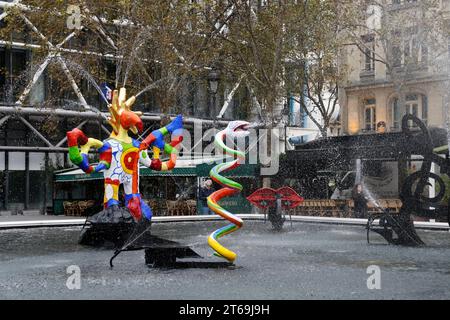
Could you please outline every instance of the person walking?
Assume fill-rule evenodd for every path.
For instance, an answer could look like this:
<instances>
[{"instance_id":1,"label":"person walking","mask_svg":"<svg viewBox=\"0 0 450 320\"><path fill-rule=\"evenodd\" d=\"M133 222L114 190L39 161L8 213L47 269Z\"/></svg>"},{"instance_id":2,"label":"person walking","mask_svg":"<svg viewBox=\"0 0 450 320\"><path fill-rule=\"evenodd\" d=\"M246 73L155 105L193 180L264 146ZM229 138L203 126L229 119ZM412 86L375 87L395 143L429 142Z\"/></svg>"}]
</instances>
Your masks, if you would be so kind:
<instances>
[{"instance_id":1,"label":"person walking","mask_svg":"<svg viewBox=\"0 0 450 320\"><path fill-rule=\"evenodd\" d=\"M207 197L208 197L215 191L213 187L213 183L212 180L209 180L205 181L204 186L200 188L199 193L199 198L201 206L200 210L200 214L203 215L210 215L214 213L209 209L209 208L207 204Z\"/></svg>"},{"instance_id":2,"label":"person walking","mask_svg":"<svg viewBox=\"0 0 450 320\"><path fill-rule=\"evenodd\" d=\"M353 190L352 194L352 198L354 202L354 214L356 218L365 218L367 215L368 210L368 206L367 205L368 201L364 194L364 192L362 184L356 184Z\"/></svg>"}]
</instances>

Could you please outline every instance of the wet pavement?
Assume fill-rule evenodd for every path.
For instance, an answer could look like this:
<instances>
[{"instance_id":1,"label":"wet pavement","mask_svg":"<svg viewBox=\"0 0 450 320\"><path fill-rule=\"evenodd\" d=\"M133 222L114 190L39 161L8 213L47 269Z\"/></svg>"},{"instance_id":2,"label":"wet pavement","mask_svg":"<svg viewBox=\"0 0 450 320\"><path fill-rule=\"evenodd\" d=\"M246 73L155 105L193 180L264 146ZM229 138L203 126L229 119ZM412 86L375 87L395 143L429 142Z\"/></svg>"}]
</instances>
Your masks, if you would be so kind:
<instances>
[{"instance_id":1,"label":"wet pavement","mask_svg":"<svg viewBox=\"0 0 450 320\"><path fill-rule=\"evenodd\" d=\"M294 223L292 229L288 223L282 233L273 232L268 224L248 220L242 229L222 239L221 243L238 253L238 259L234 268L222 269L153 269L144 265L144 251L125 252L116 259L114 269L108 268L112 250L86 248L76 244L81 227L68 227L0 230L0 299L247 299L450 299L450 233L442 231L419 231L420 236L427 243L427 247L413 248L389 246L378 236L372 235L374 244L367 244L364 227ZM200 254L208 257L206 261L222 261L212 255L206 241L207 236L225 222L191 222L187 223L157 223L153 225L153 234L189 244ZM381 273L381 290L369 290L367 286L367 268L372 265L380 266ZM81 290L69 290L66 285L69 275L66 268L75 264L81 269Z\"/></svg>"}]
</instances>

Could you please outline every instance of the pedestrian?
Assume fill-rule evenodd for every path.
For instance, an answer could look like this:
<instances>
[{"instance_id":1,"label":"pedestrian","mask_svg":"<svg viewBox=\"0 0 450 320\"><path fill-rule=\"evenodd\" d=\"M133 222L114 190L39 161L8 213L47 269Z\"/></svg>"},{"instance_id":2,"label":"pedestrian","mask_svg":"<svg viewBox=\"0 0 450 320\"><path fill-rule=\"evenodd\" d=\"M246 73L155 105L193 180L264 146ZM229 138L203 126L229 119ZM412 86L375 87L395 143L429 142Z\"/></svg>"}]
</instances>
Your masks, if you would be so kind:
<instances>
[{"instance_id":1,"label":"pedestrian","mask_svg":"<svg viewBox=\"0 0 450 320\"><path fill-rule=\"evenodd\" d=\"M203 215L209 215L214 213L209 209L209 208L207 204L207 197L211 195L214 191L213 184L212 180L209 180L205 181L204 186L200 188L199 193L199 198L201 206L200 210L200 214Z\"/></svg>"},{"instance_id":2,"label":"pedestrian","mask_svg":"<svg viewBox=\"0 0 450 320\"><path fill-rule=\"evenodd\" d=\"M367 205L368 201L364 194L363 185L361 184L356 184L354 187L352 194L352 198L354 202L354 214L356 218L363 218L367 216L368 209Z\"/></svg>"}]
</instances>

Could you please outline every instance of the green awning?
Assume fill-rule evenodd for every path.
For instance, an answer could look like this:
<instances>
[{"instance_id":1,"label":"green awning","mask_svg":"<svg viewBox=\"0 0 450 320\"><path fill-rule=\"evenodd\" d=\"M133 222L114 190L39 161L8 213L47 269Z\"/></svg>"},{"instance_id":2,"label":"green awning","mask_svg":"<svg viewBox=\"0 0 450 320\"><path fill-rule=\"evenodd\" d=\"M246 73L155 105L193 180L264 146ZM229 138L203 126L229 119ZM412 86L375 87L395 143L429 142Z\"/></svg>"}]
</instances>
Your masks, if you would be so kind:
<instances>
[{"instance_id":1,"label":"green awning","mask_svg":"<svg viewBox=\"0 0 450 320\"><path fill-rule=\"evenodd\" d=\"M153 177L176 176L184 176L182 177L191 176L197 176L196 169L195 167L183 167L179 168L175 168L171 171L155 171L148 168L140 168L140 177ZM86 174L79 169L74 169L74 170L58 173L55 176L55 182L69 182L80 181L95 180L99 180L103 179L103 173Z\"/></svg>"},{"instance_id":2,"label":"green awning","mask_svg":"<svg viewBox=\"0 0 450 320\"><path fill-rule=\"evenodd\" d=\"M164 176L172 177L176 176L183 177L189 176L196 177L208 177L210 171L214 166L215 164L201 164L194 167L177 167L170 171L155 171L148 168L140 168L140 177L166 177ZM64 170L55 173L55 182L69 182L80 181L99 180L103 179L103 173L86 174L80 169L74 169L70 170ZM229 172L225 172L223 176L236 177L255 177L259 175L259 166L257 165L244 164Z\"/></svg>"}]
</instances>

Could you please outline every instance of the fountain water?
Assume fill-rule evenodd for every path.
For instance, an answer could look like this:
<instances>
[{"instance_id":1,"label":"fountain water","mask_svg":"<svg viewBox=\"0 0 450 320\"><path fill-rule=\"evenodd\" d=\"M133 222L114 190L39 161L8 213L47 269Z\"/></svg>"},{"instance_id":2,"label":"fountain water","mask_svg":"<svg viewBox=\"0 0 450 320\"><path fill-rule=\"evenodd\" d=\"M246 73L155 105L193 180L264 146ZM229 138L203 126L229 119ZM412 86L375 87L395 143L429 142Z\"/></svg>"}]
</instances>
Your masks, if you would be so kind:
<instances>
[{"instance_id":1,"label":"fountain water","mask_svg":"<svg viewBox=\"0 0 450 320\"><path fill-rule=\"evenodd\" d=\"M164 77L166 78L161 78L161 79L154 82L143 89L138 93L134 96L137 98L146 92L150 91L151 90L156 88L165 82L174 79L173 77Z\"/></svg>"},{"instance_id":2,"label":"fountain water","mask_svg":"<svg viewBox=\"0 0 450 320\"><path fill-rule=\"evenodd\" d=\"M132 49L128 59L127 65L124 77L123 86L124 87L126 86L130 70L134 63L138 51L142 46L145 42L146 38L142 36L148 32L145 29L144 31L139 34L136 38L132 46Z\"/></svg>"},{"instance_id":3,"label":"fountain water","mask_svg":"<svg viewBox=\"0 0 450 320\"><path fill-rule=\"evenodd\" d=\"M96 90L99 94L103 101L108 105L109 105L109 101L107 99L104 95L101 89L91 74L80 65L74 61L63 58L62 57L63 60L70 69L80 76L87 80Z\"/></svg>"},{"instance_id":4,"label":"fountain water","mask_svg":"<svg viewBox=\"0 0 450 320\"><path fill-rule=\"evenodd\" d=\"M363 164L361 160L362 159L357 159L356 162L356 172L354 185L358 185L358 184L362 185L363 189L363 193L366 199L374 204L376 208L380 210L380 211L384 211L386 209L383 209L379 201L377 196L375 196L373 192L370 188L368 184L364 182L363 168Z\"/></svg>"},{"instance_id":5,"label":"fountain water","mask_svg":"<svg viewBox=\"0 0 450 320\"><path fill-rule=\"evenodd\" d=\"M24 102L26 98L31 91L33 87L38 81L42 74L44 72L48 65L49 65L53 62L54 56L49 56L38 66L36 65L30 68L30 72L27 72L27 70L22 74L24 74L28 76L28 74L34 74L33 78L31 80L28 84L23 91L21 95L16 102L16 104L22 105Z\"/></svg>"}]
</instances>

